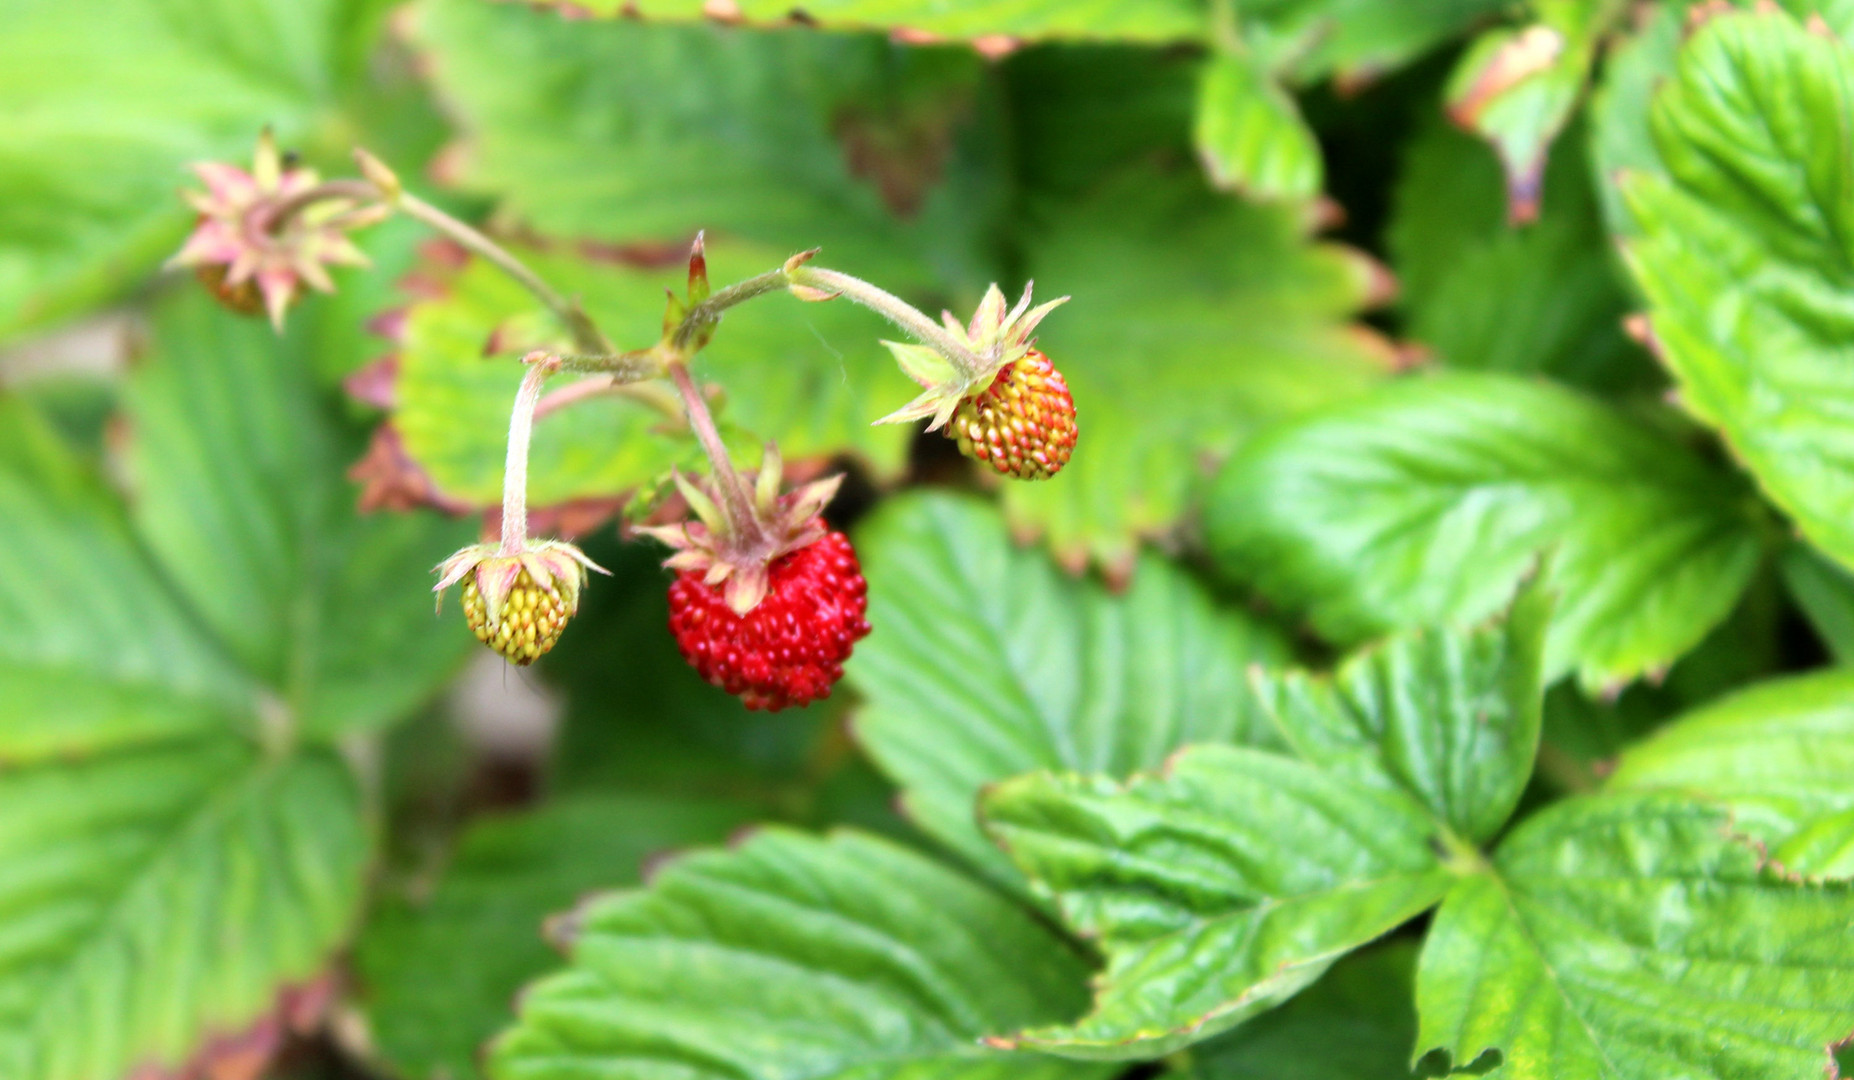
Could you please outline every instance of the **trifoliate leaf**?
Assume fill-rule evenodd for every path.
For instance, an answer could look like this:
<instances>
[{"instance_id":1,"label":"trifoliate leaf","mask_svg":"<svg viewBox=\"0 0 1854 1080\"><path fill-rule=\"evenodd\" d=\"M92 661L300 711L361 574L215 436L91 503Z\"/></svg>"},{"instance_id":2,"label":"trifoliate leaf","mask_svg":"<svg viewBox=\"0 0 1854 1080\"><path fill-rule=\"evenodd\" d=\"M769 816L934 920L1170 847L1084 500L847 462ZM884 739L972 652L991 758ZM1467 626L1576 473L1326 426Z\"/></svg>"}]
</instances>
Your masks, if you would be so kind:
<instances>
[{"instance_id":1,"label":"trifoliate leaf","mask_svg":"<svg viewBox=\"0 0 1854 1080\"><path fill-rule=\"evenodd\" d=\"M895 499L859 530L856 540L869 585L869 622L881 629L859 645L845 675L868 702L854 719L857 738L902 789L903 808L927 831L1007 883L1022 880L974 825L974 804L982 786L1043 768L1123 776L1156 765L1189 742L1274 742L1244 680L1248 664L1281 664L1288 653L1283 637L1251 615L1216 604L1202 586L1157 556L1142 560L1125 596L1115 597L1097 584L1068 581L1043 553L1013 549L998 513L971 499L916 494Z\"/></svg>"},{"instance_id":2,"label":"trifoliate leaf","mask_svg":"<svg viewBox=\"0 0 1854 1080\"><path fill-rule=\"evenodd\" d=\"M1561 598L1547 648L1547 679L1574 671L1588 688L1614 686L1669 665L1730 612L1759 561L1759 512L1734 478L1645 423L1565 389L1507 376L1453 374L1400 381L1367 398L1279 429L1249 446L1225 471L1210 501L1207 528L1217 562L1235 579L1252 582L1273 600L1308 614L1321 634L1343 644L1363 642L1394 628L1482 618L1509 597L1516 581L1545 555L1545 583Z\"/></svg>"},{"instance_id":3,"label":"trifoliate leaf","mask_svg":"<svg viewBox=\"0 0 1854 1080\"><path fill-rule=\"evenodd\" d=\"M1259 696L1289 752L1205 745L1188 748L1159 772L1121 784L1110 777L1043 773L1005 782L984 794L983 823L1077 933L1103 943L1108 967L1096 980L1095 1010L1074 1024L1035 1029L1016 1037L1023 1044L1079 1057L1148 1058L1209 1037L1294 995L1340 956L1419 914L1448 890L1448 866L1478 863L1473 845L1503 825L1530 773L1539 733L1539 663L1550 599L1534 589L1521 595L1507 619L1478 629L1407 634L1348 662L1332 677L1257 674Z\"/></svg>"}]
</instances>

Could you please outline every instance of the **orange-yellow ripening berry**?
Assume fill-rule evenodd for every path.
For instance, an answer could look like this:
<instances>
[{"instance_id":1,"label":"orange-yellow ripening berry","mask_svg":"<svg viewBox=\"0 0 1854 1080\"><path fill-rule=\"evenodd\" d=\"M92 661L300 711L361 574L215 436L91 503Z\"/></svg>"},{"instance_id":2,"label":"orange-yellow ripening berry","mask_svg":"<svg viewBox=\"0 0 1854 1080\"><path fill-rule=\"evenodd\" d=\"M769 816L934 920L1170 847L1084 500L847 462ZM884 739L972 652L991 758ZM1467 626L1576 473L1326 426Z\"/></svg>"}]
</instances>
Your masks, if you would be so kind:
<instances>
[{"instance_id":1,"label":"orange-yellow ripening berry","mask_svg":"<svg viewBox=\"0 0 1854 1080\"><path fill-rule=\"evenodd\" d=\"M1075 406L1065 380L1044 354L1034 349L1001 370L986 390L961 401L948 427L963 453L985 463L1001 474L1022 479L1048 479L1070 461L1078 436Z\"/></svg>"},{"instance_id":2,"label":"orange-yellow ripening berry","mask_svg":"<svg viewBox=\"0 0 1854 1080\"><path fill-rule=\"evenodd\" d=\"M519 574L510 592L499 622L491 627L486 606L473 575L464 579L462 596L466 621L478 639L516 665L527 666L552 649L573 613L565 597L537 586L526 569Z\"/></svg>"}]
</instances>

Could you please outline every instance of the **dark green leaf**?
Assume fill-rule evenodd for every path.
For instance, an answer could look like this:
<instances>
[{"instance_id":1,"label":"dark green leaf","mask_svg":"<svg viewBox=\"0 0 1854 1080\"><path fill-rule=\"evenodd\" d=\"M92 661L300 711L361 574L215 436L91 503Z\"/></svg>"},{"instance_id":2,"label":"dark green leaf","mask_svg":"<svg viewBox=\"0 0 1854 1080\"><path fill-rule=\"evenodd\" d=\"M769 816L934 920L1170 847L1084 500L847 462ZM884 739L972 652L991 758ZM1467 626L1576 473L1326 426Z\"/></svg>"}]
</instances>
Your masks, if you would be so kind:
<instances>
[{"instance_id":1,"label":"dark green leaf","mask_svg":"<svg viewBox=\"0 0 1854 1080\"><path fill-rule=\"evenodd\" d=\"M1854 574L1833 562L1805 543L1797 542L1786 547L1779 556L1778 566L1788 590L1836 661L1842 664L1854 663Z\"/></svg>"},{"instance_id":2,"label":"dark green leaf","mask_svg":"<svg viewBox=\"0 0 1854 1080\"><path fill-rule=\"evenodd\" d=\"M1655 429L1567 390L1510 377L1455 375L1410 379L1257 440L1226 469L1210 502L1207 526L1213 550L1226 572L1310 617L1321 633L1342 644L1363 641L1397 627L1481 619L1511 595L1515 582L1547 552L1545 581L1561 598L1547 649L1547 678L1574 670L1587 687L1612 687L1669 664L1729 613L1757 565L1761 547L1756 511L1730 477Z\"/></svg>"},{"instance_id":3,"label":"dark green leaf","mask_svg":"<svg viewBox=\"0 0 1854 1080\"><path fill-rule=\"evenodd\" d=\"M1761 869L1756 851L1730 836L1726 812L1668 796L1620 795L1574 799L1530 821L1503 844L1490 868L1461 880L1443 904L1425 945L1418 976L1419 1052L1440 1047L1462 1068L1492 1048L1503 1057L1497 1076L1514 1080L1628 1080L1649 1076L1744 1080L1821 1075L1831 1044L1854 1030L1854 948L1847 930L1854 919L1854 891L1846 886L1800 886Z\"/></svg>"},{"instance_id":4,"label":"dark green leaf","mask_svg":"<svg viewBox=\"0 0 1854 1080\"><path fill-rule=\"evenodd\" d=\"M1641 233L1626 249L1638 281L1651 302L1653 330L1661 355L1677 379L1683 406L1721 432L1773 501L1793 517L1806 537L1846 566L1854 560L1854 446L1844 422L1854 396L1854 378L1841 359L1851 321L1842 298L1854 284L1854 54L1834 37L1812 33L1785 13L1770 13L1713 17L1682 48L1677 75L1656 98L1651 124L1666 174L1634 173L1625 185L1625 197Z\"/></svg>"},{"instance_id":5,"label":"dark green leaf","mask_svg":"<svg viewBox=\"0 0 1854 1080\"><path fill-rule=\"evenodd\" d=\"M495 1042L489 1073L498 1080L682 1076L794 1080L906 1078L920 1080L1026 1077L1047 1080L1105 1077L1103 1068L983 1047L979 1038L1059 1018L1081 1007L1086 966L1070 946L1016 905L918 854L851 831L823 840L775 827L757 833L736 849L691 854L662 866L648 887L594 899L559 927L572 952L568 969L530 986L522 996L519 1024Z\"/></svg>"},{"instance_id":6,"label":"dark green leaf","mask_svg":"<svg viewBox=\"0 0 1854 1080\"><path fill-rule=\"evenodd\" d=\"M857 534L869 587L871 634L847 667L848 678L869 702L855 717L857 737L902 789L904 807L927 831L1007 882L1017 875L974 826L974 801L983 785L1043 768L1120 775L1155 766L1186 743L1272 741L1243 679L1247 664L1283 662L1286 645L1274 630L1240 612L1221 608L1191 579L1156 556L1143 559L1125 596L1113 597L1096 584L1069 581L1040 553L1012 549L998 514L973 500L927 495L896 498Z\"/></svg>"},{"instance_id":7,"label":"dark green leaf","mask_svg":"<svg viewBox=\"0 0 1854 1080\"><path fill-rule=\"evenodd\" d=\"M478 1075L478 1050L508 1021L516 990L558 960L542 939L542 919L570 907L591 889L634 885L646 858L680 847L718 842L747 819L742 808L724 803L614 796L581 796L555 802L529 813L485 819L469 826L430 897L389 901L373 918L357 947L356 962L373 1043L399 1074L416 1078L443 1076L461 1080Z\"/></svg>"}]
</instances>

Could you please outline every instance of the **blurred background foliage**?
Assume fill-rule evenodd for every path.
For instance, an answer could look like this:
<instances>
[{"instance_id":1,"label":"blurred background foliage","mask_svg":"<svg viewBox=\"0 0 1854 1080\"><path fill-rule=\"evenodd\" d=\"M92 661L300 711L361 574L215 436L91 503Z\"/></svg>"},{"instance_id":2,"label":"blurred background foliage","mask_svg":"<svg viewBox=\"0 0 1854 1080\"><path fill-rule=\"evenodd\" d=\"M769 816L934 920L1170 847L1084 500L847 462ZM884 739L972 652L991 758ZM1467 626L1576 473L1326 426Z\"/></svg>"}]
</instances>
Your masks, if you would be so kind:
<instances>
[{"instance_id":1,"label":"blurred background foliage","mask_svg":"<svg viewBox=\"0 0 1854 1080\"><path fill-rule=\"evenodd\" d=\"M790 0L0 0L0 536L10 556L0 574L0 1075L36 1080L120 1077L474 1077L520 986L558 963L538 927L588 892L638 882L648 859L762 822L862 830L819 842L771 829L741 857L830 876L846 857L978 912L956 865L1022 899L1024 877L973 823L981 788L1041 768L1128 775L1203 740L1270 745L1244 669L1313 662L1406 627L1491 616L1535 566L1567 598L1545 644L1544 744L1525 806L1592 789L1637 738L1752 681L1854 655L1847 515L1701 377L1657 363L1624 316L1679 299L1676 201L1618 194L1618 170L1673 185L1650 126L1650 94L1673 75L1689 5L1588 0L814 0L794 19ZM459 619L431 619L428 567L471 535L499 494L515 337L536 319L519 287L398 219L361 238L375 266L296 308L282 337L222 310L159 264L188 230L188 162L245 159L262 129L328 175L363 144L435 201L501 236L629 346L652 342L690 237L705 228L716 282L747 276L805 248L930 310L970 308L990 281L1073 296L1040 337L1071 383L1084 430L1077 458L1054 482L989 488L935 439L867 423L912 395L862 309L770 300L734 312L699 364L737 451L773 437L802 469L851 472L835 514L863 550L874 627L837 699L789 715L752 716L683 666L668 635L658 552L618 541L613 514L696 455L647 400L608 396L556 413L537 429L531 495L541 527L575 535L607 567L557 652L531 673L475 662ZM1415 945L1405 935L1359 953L1290 1005L1164 1066L1192 1077L1409 1076ZM1834 0L1785 0L1832 35L1854 31L1854 8ZM992 1023L1053 1023L995 1000L971 1004ZM1802 232L1780 253L1798 267L1828 265ZM1638 289L1616 243L1648 234L1643 250Z\"/></svg>"}]
</instances>

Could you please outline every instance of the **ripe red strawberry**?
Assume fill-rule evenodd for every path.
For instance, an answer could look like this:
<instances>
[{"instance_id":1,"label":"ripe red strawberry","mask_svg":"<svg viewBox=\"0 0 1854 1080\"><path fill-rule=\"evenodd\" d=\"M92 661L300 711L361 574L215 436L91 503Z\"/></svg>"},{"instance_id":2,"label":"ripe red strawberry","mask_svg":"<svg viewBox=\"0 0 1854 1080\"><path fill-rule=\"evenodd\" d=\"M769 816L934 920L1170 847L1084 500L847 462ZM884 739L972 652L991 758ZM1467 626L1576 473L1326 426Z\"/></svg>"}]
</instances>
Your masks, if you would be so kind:
<instances>
[{"instance_id":1,"label":"ripe red strawberry","mask_svg":"<svg viewBox=\"0 0 1854 1080\"><path fill-rule=\"evenodd\" d=\"M961 400L947 430L966 455L987 464L1001 474L1022 479L1048 479L1069 461L1078 437L1075 406L1066 382L1044 353L1032 348L1021 358L1004 367L983 392Z\"/></svg>"},{"instance_id":2,"label":"ripe red strawberry","mask_svg":"<svg viewBox=\"0 0 1854 1080\"><path fill-rule=\"evenodd\" d=\"M704 572L682 570L670 588L670 626L685 659L710 683L742 698L748 708L774 711L828 697L857 641L868 634L866 584L852 546L843 533L832 531L806 546L784 553L768 564L765 596L745 615L736 614L719 585L706 583Z\"/></svg>"}]
</instances>

